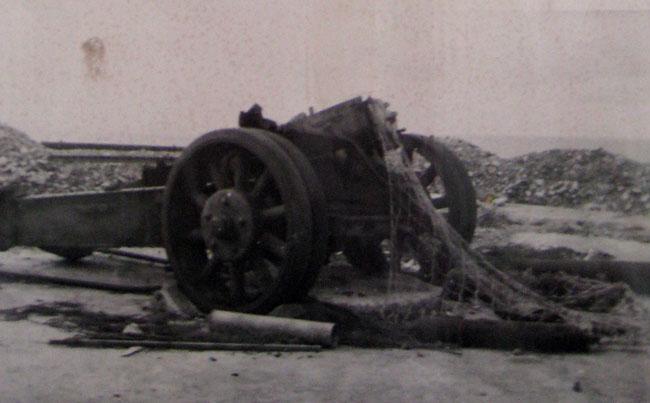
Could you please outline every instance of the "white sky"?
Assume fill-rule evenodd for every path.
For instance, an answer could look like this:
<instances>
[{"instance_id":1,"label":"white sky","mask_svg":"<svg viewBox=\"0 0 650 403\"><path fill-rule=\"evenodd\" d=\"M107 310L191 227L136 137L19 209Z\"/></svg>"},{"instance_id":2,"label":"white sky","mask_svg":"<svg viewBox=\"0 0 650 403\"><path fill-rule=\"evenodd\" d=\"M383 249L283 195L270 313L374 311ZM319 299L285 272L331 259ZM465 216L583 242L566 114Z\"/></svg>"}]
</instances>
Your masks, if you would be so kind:
<instances>
[{"instance_id":1,"label":"white sky","mask_svg":"<svg viewBox=\"0 0 650 403\"><path fill-rule=\"evenodd\" d=\"M402 124L412 131L465 137L516 136L570 136L650 138L650 1L613 0L463 1L320 0L249 1L3 0L0 6L0 120L42 140L133 142L183 145L210 129L235 126L239 111L258 101L268 116L283 122L312 105L318 109L357 95L371 95L390 101ZM102 39L106 51L99 78L90 77L81 44L92 36Z\"/></svg>"}]
</instances>

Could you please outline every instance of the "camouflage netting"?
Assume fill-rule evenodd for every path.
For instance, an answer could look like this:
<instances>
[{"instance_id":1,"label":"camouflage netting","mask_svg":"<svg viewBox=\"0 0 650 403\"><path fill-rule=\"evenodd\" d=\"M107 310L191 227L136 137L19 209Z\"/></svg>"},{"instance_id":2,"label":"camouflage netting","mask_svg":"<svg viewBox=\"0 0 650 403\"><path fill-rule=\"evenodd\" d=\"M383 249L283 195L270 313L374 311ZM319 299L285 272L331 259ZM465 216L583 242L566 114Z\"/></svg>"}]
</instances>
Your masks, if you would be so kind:
<instances>
[{"instance_id":1,"label":"camouflage netting","mask_svg":"<svg viewBox=\"0 0 650 403\"><path fill-rule=\"evenodd\" d=\"M389 182L391 197L392 237L392 271L399 270L399 256L411 252L402 241L406 237L417 242L429 243L431 247L427 249L419 248L420 252L414 256L422 270L432 272L431 278L443 285L445 298L468 302L473 305L487 307L503 319L508 320L555 322L571 324L594 336L610 336L637 334L638 330L630 317L612 313L613 306L618 304L630 290L625 286L617 284L612 292L603 292L607 287L590 280L585 282L578 278L560 278L553 291L564 287L565 293L561 295L547 295L544 280L532 279L521 276L517 279L496 268L481 255L469 248L468 244L453 230L431 204L429 196L420 184L396 135L394 120L382 102L376 101L370 104L376 131L383 145L385 162L389 173ZM615 301L601 301L597 304L586 303L588 307L596 307L589 312L582 310L585 300L599 299L598 291ZM464 316L460 311L453 314Z\"/></svg>"}]
</instances>

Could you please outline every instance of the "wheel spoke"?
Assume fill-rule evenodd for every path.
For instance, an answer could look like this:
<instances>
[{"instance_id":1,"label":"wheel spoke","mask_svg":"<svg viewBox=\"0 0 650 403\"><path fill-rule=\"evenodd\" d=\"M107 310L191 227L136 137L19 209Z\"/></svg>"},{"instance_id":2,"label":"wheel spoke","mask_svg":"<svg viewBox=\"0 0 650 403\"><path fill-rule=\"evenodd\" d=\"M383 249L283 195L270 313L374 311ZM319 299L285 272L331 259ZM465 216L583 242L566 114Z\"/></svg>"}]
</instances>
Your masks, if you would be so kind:
<instances>
[{"instance_id":1,"label":"wheel spoke","mask_svg":"<svg viewBox=\"0 0 650 403\"><path fill-rule=\"evenodd\" d=\"M250 288L253 292L249 294L252 298L256 298L264 294L266 290L273 286L275 279L270 267L274 267L271 262L258 256L253 258L249 263L249 267L250 271L246 274L250 275L251 280L249 282Z\"/></svg>"},{"instance_id":2,"label":"wheel spoke","mask_svg":"<svg viewBox=\"0 0 650 403\"><path fill-rule=\"evenodd\" d=\"M199 210L202 210L208 197L202 192L197 176L198 176L198 169L195 162L193 163L189 163L183 170L183 177L185 185L194 204Z\"/></svg>"},{"instance_id":3,"label":"wheel spoke","mask_svg":"<svg viewBox=\"0 0 650 403\"><path fill-rule=\"evenodd\" d=\"M405 150L408 158L411 163L413 162L414 150L414 148L405 146Z\"/></svg>"},{"instance_id":4,"label":"wheel spoke","mask_svg":"<svg viewBox=\"0 0 650 403\"><path fill-rule=\"evenodd\" d=\"M246 312L257 312L272 309L275 304L302 296L312 283L304 273L322 260L311 257L314 240L317 231L323 228L324 238L330 235L315 217L317 212L319 217L327 216L311 205L325 205L318 180L307 158L293 147L285 147L287 140L274 133L261 134L234 129L210 132L185 149L169 176L163 202L162 221L166 248L179 285L194 304L202 310L225 309Z\"/></svg>"},{"instance_id":5,"label":"wheel spoke","mask_svg":"<svg viewBox=\"0 0 650 403\"><path fill-rule=\"evenodd\" d=\"M265 188L270 184L271 176L269 170L265 169L262 173L256 180L250 195L253 200L257 200L264 192Z\"/></svg>"},{"instance_id":6,"label":"wheel spoke","mask_svg":"<svg viewBox=\"0 0 650 403\"><path fill-rule=\"evenodd\" d=\"M245 282L244 271L240 268L235 267L235 265L229 262L228 267L231 286L230 288L232 300L237 304L245 302L246 297L245 286Z\"/></svg>"},{"instance_id":7,"label":"wheel spoke","mask_svg":"<svg viewBox=\"0 0 650 403\"><path fill-rule=\"evenodd\" d=\"M423 186L425 187L432 183L435 178L437 174L434 164L432 163L426 170L418 175L418 178Z\"/></svg>"},{"instance_id":8,"label":"wheel spoke","mask_svg":"<svg viewBox=\"0 0 650 403\"><path fill-rule=\"evenodd\" d=\"M222 189L227 187L227 180L222 170L221 170L216 162L211 162L208 166L210 177L216 190Z\"/></svg>"},{"instance_id":9,"label":"wheel spoke","mask_svg":"<svg viewBox=\"0 0 650 403\"><path fill-rule=\"evenodd\" d=\"M434 208L439 209L448 208L449 206L449 199L445 196L439 196L441 197L436 197L431 200L434 207Z\"/></svg>"},{"instance_id":10,"label":"wheel spoke","mask_svg":"<svg viewBox=\"0 0 650 403\"><path fill-rule=\"evenodd\" d=\"M230 172L232 176L232 183L235 188L239 190L244 190L244 184L246 179L246 167L243 160L240 152L234 152L229 158L228 163L228 167Z\"/></svg>"},{"instance_id":11,"label":"wheel spoke","mask_svg":"<svg viewBox=\"0 0 650 403\"><path fill-rule=\"evenodd\" d=\"M197 277L197 280L202 281L200 280L205 280L211 277L215 274L216 270L218 267L215 259L213 258L208 260L208 261L200 272Z\"/></svg>"},{"instance_id":12,"label":"wheel spoke","mask_svg":"<svg viewBox=\"0 0 650 403\"><path fill-rule=\"evenodd\" d=\"M200 229L194 229L189 232L185 238L186 241L190 243L200 245L204 245L205 243Z\"/></svg>"},{"instance_id":13,"label":"wheel spoke","mask_svg":"<svg viewBox=\"0 0 650 403\"><path fill-rule=\"evenodd\" d=\"M284 204L265 209L261 212L260 216L263 224L269 224L275 222L284 218L286 213Z\"/></svg>"},{"instance_id":14,"label":"wheel spoke","mask_svg":"<svg viewBox=\"0 0 650 403\"><path fill-rule=\"evenodd\" d=\"M274 281L280 276L280 269L272 262L266 259L262 259L269 274Z\"/></svg>"},{"instance_id":15,"label":"wheel spoke","mask_svg":"<svg viewBox=\"0 0 650 403\"><path fill-rule=\"evenodd\" d=\"M286 257L286 243L276 236L270 233L264 233L259 237L258 244L259 247L266 252L268 252L271 256L276 258L283 259Z\"/></svg>"}]
</instances>

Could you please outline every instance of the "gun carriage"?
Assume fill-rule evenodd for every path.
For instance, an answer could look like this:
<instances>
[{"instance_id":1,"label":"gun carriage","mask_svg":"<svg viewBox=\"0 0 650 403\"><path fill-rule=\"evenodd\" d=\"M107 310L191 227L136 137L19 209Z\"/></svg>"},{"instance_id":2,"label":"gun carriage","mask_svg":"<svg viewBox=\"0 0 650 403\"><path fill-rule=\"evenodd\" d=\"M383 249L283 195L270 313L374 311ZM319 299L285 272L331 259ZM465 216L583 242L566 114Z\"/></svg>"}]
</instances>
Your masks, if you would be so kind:
<instances>
[{"instance_id":1,"label":"gun carriage","mask_svg":"<svg viewBox=\"0 0 650 403\"><path fill-rule=\"evenodd\" d=\"M367 271L379 270L387 264L380 243L391 236L391 194L382 145L368 105L376 100L356 98L316 113L300 115L282 126L264 118L258 105L240 114L240 127L209 132L194 140L171 165L143 172L143 186L115 191L34 196L16 199L7 194L0 195L0 249L21 245L35 246L73 260L81 258L100 248L150 246L164 246L180 288L201 309L206 311L216 308L248 312L265 312L282 303L303 298L314 284L319 271L333 252L343 251L351 263ZM473 236L476 220L475 193L467 173L459 159L444 145L428 137L395 131L396 140L402 144L409 158L419 158L418 173L421 184L432 194L431 203L444 214L450 225L468 242ZM408 228L401 228L400 237L408 240Z\"/></svg>"}]
</instances>

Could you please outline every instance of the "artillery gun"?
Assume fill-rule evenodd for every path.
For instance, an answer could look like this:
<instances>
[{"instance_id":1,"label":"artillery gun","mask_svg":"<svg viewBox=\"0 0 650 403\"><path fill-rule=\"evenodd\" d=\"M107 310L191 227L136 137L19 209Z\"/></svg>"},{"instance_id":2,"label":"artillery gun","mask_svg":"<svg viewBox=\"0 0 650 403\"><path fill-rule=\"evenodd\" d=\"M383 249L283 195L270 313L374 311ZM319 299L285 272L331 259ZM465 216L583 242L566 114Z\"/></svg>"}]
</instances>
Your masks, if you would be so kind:
<instances>
[{"instance_id":1,"label":"artillery gun","mask_svg":"<svg viewBox=\"0 0 650 403\"><path fill-rule=\"evenodd\" d=\"M258 105L240 115L240 127L213 131L199 137L188 146L168 170L163 169L156 180L145 181L147 186L111 191L32 196L18 199L0 191L0 251L18 245L35 246L72 260L81 258L100 248L164 246L179 287L202 310L218 309L263 313L282 303L302 299L309 291L332 252L343 251L351 263L367 271L376 271L387 265L380 243L391 236L391 197L381 141L372 117L371 104L386 105L374 99L355 98L310 115L302 114L282 126L264 118ZM450 225L468 242L472 239L476 222L476 197L471 181L460 160L446 146L427 137L393 130L394 141L402 144L436 209L440 209ZM409 240L409 228L398 228L399 239ZM388 114L388 119L394 123L395 114Z\"/></svg>"}]
</instances>

